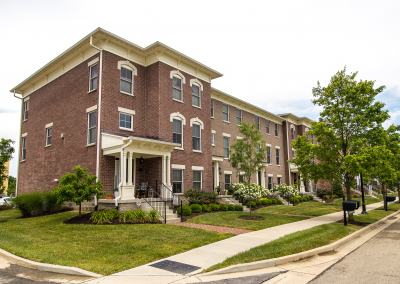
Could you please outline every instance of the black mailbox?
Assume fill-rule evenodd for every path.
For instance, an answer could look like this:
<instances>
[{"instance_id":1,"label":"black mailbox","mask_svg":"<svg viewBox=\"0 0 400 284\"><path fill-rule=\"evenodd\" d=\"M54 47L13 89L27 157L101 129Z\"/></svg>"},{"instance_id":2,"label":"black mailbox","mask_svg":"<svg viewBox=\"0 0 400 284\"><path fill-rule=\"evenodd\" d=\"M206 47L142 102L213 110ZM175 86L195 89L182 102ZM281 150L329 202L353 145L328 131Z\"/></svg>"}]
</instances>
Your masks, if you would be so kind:
<instances>
[{"instance_id":1,"label":"black mailbox","mask_svg":"<svg viewBox=\"0 0 400 284\"><path fill-rule=\"evenodd\" d=\"M360 202L358 201L343 201L342 206L343 206L343 210L346 211L353 211L359 208Z\"/></svg>"},{"instance_id":2,"label":"black mailbox","mask_svg":"<svg viewBox=\"0 0 400 284\"><path fill-rule=\"evenodd\" d=\"M386 199L387 202L394 202L396 198L395 196L387 196Z\"/></svg>"}]
</instances>

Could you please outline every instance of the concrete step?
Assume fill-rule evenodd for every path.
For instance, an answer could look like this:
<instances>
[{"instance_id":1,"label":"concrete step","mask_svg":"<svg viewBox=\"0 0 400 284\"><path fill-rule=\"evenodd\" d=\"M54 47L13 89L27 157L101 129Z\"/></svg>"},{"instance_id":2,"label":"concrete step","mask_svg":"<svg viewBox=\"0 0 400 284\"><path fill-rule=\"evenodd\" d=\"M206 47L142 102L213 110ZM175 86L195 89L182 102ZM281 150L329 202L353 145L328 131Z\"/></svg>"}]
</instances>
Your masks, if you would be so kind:
<instances>
[{"instance_id":1,"label":"concrete step","mask_svg":"<svg viewBox=\"0 0 400 284\"><path fill-rule=\"evenodd\" d=\"M181 218L180 217L178 218L167 219L166 222L168 224L172 224L176 223L181 222Z\"/></svg>"}]
</instances>

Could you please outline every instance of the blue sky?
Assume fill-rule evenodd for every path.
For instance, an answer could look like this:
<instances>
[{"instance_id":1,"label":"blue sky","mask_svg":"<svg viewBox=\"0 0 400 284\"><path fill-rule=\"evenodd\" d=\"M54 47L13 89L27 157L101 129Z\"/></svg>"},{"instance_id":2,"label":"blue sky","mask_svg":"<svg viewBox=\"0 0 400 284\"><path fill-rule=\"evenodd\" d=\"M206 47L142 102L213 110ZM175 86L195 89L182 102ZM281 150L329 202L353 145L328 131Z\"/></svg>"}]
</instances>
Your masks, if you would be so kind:
<instances>
[{"instance_id":1,"label":"blue sky","mask_svg":"<svg viewBox=\"0 0 400 284\"><path fill-rule=\"evenodd\" d=\"M20 102L8 91L99 26L143 47L156 41L160 41L181 52L224 74L224 76L213 81L211 86L277 114L290 112L317 120L320 109L312 104L312 88L316 86L318 79L324 87L336 72L346 66L349 73L359 71L358 79L376 80L376 86L387 85L385 90L377 99L384 102L393 119L385 124L400 124L400 37L398 36L400 1L214 1L206 0L199 2L177 0L173 2L155 0L150 3L142 1L74 1L48 1L0 0L0 24L2 28L0 62L0 137L14 139L18 148ZM12 159L10 174L16 176L17 161Z\"/></svg>"}]
</instances>

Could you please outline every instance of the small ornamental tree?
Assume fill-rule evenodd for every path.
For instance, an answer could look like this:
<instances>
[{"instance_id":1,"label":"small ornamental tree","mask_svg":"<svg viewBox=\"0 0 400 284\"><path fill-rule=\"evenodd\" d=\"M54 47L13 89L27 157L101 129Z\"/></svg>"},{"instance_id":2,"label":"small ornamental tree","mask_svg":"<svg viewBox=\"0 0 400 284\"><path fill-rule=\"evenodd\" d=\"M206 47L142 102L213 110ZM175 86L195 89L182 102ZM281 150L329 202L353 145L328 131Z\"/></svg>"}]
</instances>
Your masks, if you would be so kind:
<instances>
[{"instance_id":1,"label":"small ornamental tree","mask_svg":"<svg viewBox=\"0 0 400 284\"><path fill-rule=\"evenodd\" d=\"M249 196L251 196L251 183L250 185L251 176L255 174L266 158L266 141L262 139L262 135L255 124L253 124L242 122L239 126L239 132L242 134L243 138L237 139L235 144L231 145L232 152L230 152L230 156L229 161L232 167L238 172L236 173L243 172L243 177L246 182L248 188ZM251 201L250 203L250 217L251 215Z\"/></svg>"},{"instance_id":2,"label":"small ornamental tree","mask_svg":"<svg viewBox=\"0 0 400 284\"><path fill-rule=\"evenodd\" d=\"M11 159L14 152L15 151L12 145L14 141L1 138L0 145L0 194L4 192L4 185L3 187L4 182L8 179L8 171L6 167L6 163Z\"/></svg>"},{"instance_id":3,"label":"small ornamental tree","mask_svg":"<svg viewBox=\"0 0 400 284\"><path fill-rule=\"evenodd\" d=\"M75 173L65 173L67 174L60 179L59 187L51 189L56 194L59 204L65 201L73 202L77 205L79 205L79 217L81 217L81 205L83 201L92 201L92 196L96 195L98 199L99 197L106 192L100 190L103 186L100 180L96 182L96 176L87 174L87 168L81 168L79 165L74 167Z\"/></svg>"}]
</instances>

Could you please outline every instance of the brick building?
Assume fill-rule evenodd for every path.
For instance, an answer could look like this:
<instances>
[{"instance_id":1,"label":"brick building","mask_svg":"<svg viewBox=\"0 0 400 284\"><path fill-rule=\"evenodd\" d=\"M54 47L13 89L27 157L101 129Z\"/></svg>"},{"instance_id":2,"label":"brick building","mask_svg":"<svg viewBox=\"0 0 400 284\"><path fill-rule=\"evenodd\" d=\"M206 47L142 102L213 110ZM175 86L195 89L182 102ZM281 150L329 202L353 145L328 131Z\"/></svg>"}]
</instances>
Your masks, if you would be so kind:
<instances>
[{"instance_id":1,"label":"brick building","mask_svg":"<svg viewBox=\"0 0 400 284\"><path fill-rule=\"evenodd\" d=\"M311 124L311 120L305 117L300 118L292 114L276 115L211 87L211 81L222 74L159 42L143 48L102 29L98 28L10 91L21 96L21 146L19 150L18 194L52 188L57 185L55 181L77 165L88 168L90 173L98 176L103 183L105 191L111 193L118 187L118 200L129 200L137 197L136 192L140 182L146 182L154 188L162 182L177 194L191 188L211 190L217 186L238 182L240 177L229 165L227 151L239 136L237 124L242 121L257 123L270 151L264 165L253 178L253 182L268 186L282 182L290 184L298 179L296 166L287 162L294 154L290 144L297 135L302 135Z\"/></svg>"}]
</instances>

